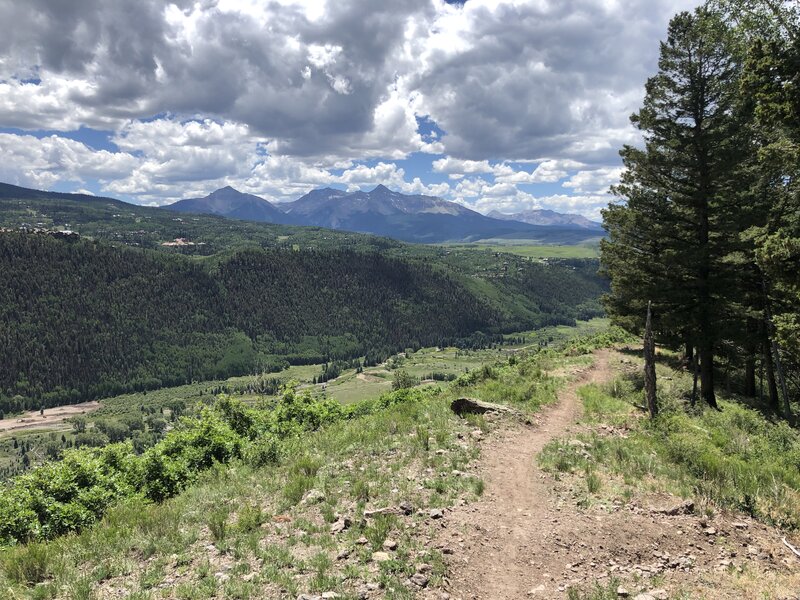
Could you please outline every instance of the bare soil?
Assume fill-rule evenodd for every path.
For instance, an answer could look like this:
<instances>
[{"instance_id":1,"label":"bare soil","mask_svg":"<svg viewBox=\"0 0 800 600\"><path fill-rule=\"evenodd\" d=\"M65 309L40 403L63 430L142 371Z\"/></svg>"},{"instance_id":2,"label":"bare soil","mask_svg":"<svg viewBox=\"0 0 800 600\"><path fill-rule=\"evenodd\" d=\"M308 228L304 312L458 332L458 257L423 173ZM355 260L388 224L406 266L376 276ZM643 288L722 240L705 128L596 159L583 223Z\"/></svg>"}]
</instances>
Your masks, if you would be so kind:
<instances>
[{"instance_id":1,"label":"bare soil","mask_svg":"<svg viewBox=\"0 0 800 600\"><path fill-rule=\"evenodd\" d=\"M570 586L583 587L619 580L620 598L650 592L640 600L679 597L724 599L755 598L800 599L800 561L781 542L781 532L740 515L715 512L713 519L693 513L671 516L661 510L680 505L683 499L666 495L635 498L627 504L581 508L568 493L569 482L558 482L537 466L536 456L552 439L568 437L586 427L578 424L581 406L576 390L586 384L610 381L621 359L613 350L597 351L594 366L574 372L575 378L559 395L559 403L543 412L533 426L508 423L484 441L478 472L486 483L484 496L478 501L449 511L434 542L449 558L449 574L443 590L428 590L434 597L477 600L548 598L565 598Z\"/></svg>"},{"instance_id":2,"label":"bare soil","mask_svg":"<svg viewBox=\"0 0 800 600\"><path fill-rule=\"evenodd\" d=\"M0 420L0 435L22 430L59 428L66 419L93 411L100 407L100 402L92 401L78 404L45 409L43 415L38 411L29 411L20 415L10 417Z\"/></svg>"}]
</instances>

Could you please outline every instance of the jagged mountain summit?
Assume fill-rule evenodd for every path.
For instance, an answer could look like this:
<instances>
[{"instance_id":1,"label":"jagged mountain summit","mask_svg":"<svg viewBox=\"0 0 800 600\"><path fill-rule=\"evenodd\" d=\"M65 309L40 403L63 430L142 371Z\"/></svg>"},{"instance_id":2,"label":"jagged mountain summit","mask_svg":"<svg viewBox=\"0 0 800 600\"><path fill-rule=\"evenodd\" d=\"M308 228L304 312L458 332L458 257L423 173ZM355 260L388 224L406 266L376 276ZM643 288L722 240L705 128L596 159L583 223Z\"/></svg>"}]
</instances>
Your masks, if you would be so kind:
<instances>
[{"instance_id":1,"label":"jagged mountain summit","mask_svg":"<svg viewBox=\"0 0 800 600\"><path fill-rule=\"evenodd\" d=\"M577 223L578 215L571 215L561 221L554 218L545 223L531 223L504 217L486 216L457 203L426 195L410 195L392 191L382 184L369 191L350 192L331 188L315 189L293 202L273 204L257 196L242 193L230 187L220 189L203 198L182 200L163 208L184 212L207 213L240 219L275 223L314 226L386 236L405 241L433 243L455 241L472 241L495 238L510 238L535 240L547 243L574 243L588 239L587 232L595 228Z\"/></svg>"},{"instance_id":2,"label":"jagged mountain summit","mask_svg":"<svg viewBox=\"0 0 800 600\"><path fill-rule=\"evenodd\" d=\"M581 215L575 214L560 213L552 210L544 209L530 209L530 210L509 214L503 213L497 210L490 211L487 216L497 219L518 221L534 225L549 226L573 226L586 229L591 229L602 230L602 225Z\"/></svg>"},{"instance_id":3,"label":"jagged mountain summit","mask_svg":"<svg viewBox=\"0 0 800 600\"><path fill-rule=\"evenodd\" d=\"M227 186L213 192L205 197L199 198L184 199L163 207L169 210L180 212L192 213L213 214L236 219L283 224L292 224L292 219L270 202L258 196L240 192L232 187Z\"/></svg>"},{"instance_id":4,"label":"jagged mountain summit","mask_svg":"<svg viewBox=\"0 0 800 600\"><path fill-rule=\"evenodd\" d=\"M281 206L296 223L376 234L414 242L472 241L493 238L515 238L537 240L544 242L575 242L586 238L585 232L573 225L566 227L543 227L513 220L502 220L483 215L462 205L436 197L424 195L408 195L393 191L381 184L372 190L351 192L328 188L314 190L295 201Z\"/></svg>"}]
</instances>

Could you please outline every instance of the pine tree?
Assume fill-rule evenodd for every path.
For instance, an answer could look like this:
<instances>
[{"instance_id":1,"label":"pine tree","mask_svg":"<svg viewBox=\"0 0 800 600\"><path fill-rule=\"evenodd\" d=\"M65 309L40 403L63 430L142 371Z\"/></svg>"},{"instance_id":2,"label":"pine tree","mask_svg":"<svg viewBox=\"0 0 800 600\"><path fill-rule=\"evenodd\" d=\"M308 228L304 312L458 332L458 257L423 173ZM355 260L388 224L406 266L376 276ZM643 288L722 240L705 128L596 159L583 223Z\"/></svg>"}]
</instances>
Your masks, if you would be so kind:
<instances>
[{"instance_id":1,"label":"pine tree","mask_svg":"<svg viewBox=\"0 0 800 600\"><path fill-rule=\"evenodd\" d=\"M743 152L736 108L739 65L732 50L729 33L717 14L701 7L693 13L681 12L671 20L666 42L661 44L658 74L647 81L644 107L631 119L644 135L645 149L626 146L621 152L625 168L620 185L612 190L624 202L610 206L604 213L604 222L610 237L601 244L603 268L611 279L612 289L605 302L611 317L630 329L641 331L648 301L653 303L653 329L659 341L677 347L680 343L697 349L700 362L701 396L715 408L714 363L728 306L726 300L735 281L724 259L730 254L735 208L732 193Z\"/></svg>"}]
</instances>

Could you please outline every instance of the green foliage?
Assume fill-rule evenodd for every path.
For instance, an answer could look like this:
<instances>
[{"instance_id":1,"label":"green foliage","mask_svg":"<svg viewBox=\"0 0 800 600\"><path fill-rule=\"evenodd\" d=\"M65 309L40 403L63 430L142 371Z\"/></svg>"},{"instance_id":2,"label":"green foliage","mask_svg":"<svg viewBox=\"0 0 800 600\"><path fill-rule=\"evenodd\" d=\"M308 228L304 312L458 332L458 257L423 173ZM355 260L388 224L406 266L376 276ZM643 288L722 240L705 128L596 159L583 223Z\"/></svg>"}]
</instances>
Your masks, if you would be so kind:
<instances>
[{"instance_id":1,"label":"green foliage","mask_svg":"<svg viewBox=\"0 0 800 600\"><path fill-rule=\"evenodd\" d=\"M744 511L760 519L791 529L800 527L800 433L782 421L772 422L755 410L722 399L722 411L707 410L694 413L687 412L681 396L662 394L663 409L656 420L644 422L635 417L634 404L641 402L641 396L634 386L622 382L605 389L592 385L579 390L588 416L593 421L622 424L631 430L627 437L592 435L576 440L557 441L548 445L538 457L542 465L555 472L568 473L585 472L587 491L598 494L602 483L598 471L603 470L622 477L633 486L665 481L670 483L672 492L712 499L721 505Z\"/></svg>"},{"instance_id":2,"label":"green foliage","mask_svg":"<svg viewBox=\"0 0 800 600\"><path fill-rule=\"evenodd\" d=\"M403 389L411 388L419 384L419 380L403 369L395 371L392 382L392 389L396 391Z\"/></svg>"}]
</instances>

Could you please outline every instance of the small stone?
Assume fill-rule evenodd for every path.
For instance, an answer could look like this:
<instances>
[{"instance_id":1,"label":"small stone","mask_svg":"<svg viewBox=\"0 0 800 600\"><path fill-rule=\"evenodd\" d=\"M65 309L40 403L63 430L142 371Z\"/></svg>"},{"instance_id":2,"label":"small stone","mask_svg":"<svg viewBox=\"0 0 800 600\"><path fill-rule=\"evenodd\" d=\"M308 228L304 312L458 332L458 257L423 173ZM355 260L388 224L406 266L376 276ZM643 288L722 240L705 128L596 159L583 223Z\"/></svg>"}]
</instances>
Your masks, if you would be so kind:
<instances>
[{"instance_id":1,"label":"small stone","mask_svg":"<svg viewBox=\"0 0 800 600\"><path fill-rule=\"evenodd\" d=\"M351 553L349 549L342 549L337 555L336 559L339 560L343 560L348 559Z\"/></svg>"},{"instance_id":2,"label":"small stone","mask_svg":"<svg viewBox=\"0 0 800 600\"><path fill-rule=\"evenodd\" d=\"M404 513L402 514L408 515L412 514L414 509L412 504L408 501L403 501L398 505L399 509Z\"/></svg>"},{"instance_id":3,"label":"small stone","mask_svg":"<svg viewBox=\"0 0 800 600\"><path fill-rule=\"evenodd\" d=\"M329 592L325 592L320 596L324 600L335 600L341 597L340 596L340 595L334 591L327 591Z\"/></svg>"},{"instance_id":4,"label":"small stone","mask_svg":"<svg viewBox=\"0 0 800 600\"><path fill-rule=\"evenodd\" d=\"M351 518L347 517L341 517L331 525L330 530L331 534L337 534L342 532L349 528L352 524Z\"/></svg>"},{"instance_id":5,"label":"small stone","mask_svg":"<svg viewBox=\"0 0 800 600\"><path fill-rule=\"evenodd\" d=\"M356 544L362 546L368 544L368 540L367 538L362 536L363 537L359 537L356 541Z\"/></svg>"},{"instance_id":6,"label":"small stone","mask_svg":"<svg viewBox=\"0 0 800 600\"><path fill-rule=\"evenodd\" d=\"M546 588L544 584L541 584L533 588L527 592L527 595L532 596L534 596L545 592Z\"/></svg>"},{"instance_id":7,"label":"small stone","mask_svg":"<svg viewBox=\"0 0 800 600\"><path fill-rule=\"evenodd\" d=\"M387 552L380 551L372 553L372 561L377 562L383 562L387 561L391 559L390 555Z\"/></svg>"},{"instance_id":8,"label":"small stone","mask_svg":"<svg viewBox=\"0 0 800 600\"><path fill-rule=\"evenodd\" d=\"M384 541L383 546L384 550L386 550L393 551L397 549L398 545L397 541L396 541L392 539L388 539Z\"/></svg>"},{"instance_id":9,"label":"small stone","mask_svg":"<svg viewBox=\"0 0 800 600\"><path fill-rule=\"evenodd\" d=\"M315 504L324 501L325 497L324 493L322 491L315 489L310 489L305 495L302 500L302 504Z\"/></svg>"},{"instance_id":10,"label":"small stone","mask_svg":"<svg viewBox=\"0 0 800 600\"><path fill-rule=\"evenodd\" d=\"M431 509L429 513L429 517L432 519L441 519L445 516L444 515L443 511L440 509Z\"/></svg>"},{"instance_id":11,"label":"small stone","mask_svg":"<svg viewBox=\"0 0 800 600\"><path fill-rule=\"evenodd\" d=\"M471 430L470 435L471 437L476 440L481 440L483 436L483 432L479 429L476 429L472 431Z\"/></svg>"},{"instance_id":12,"label":"small stone","mask_svg":"<svg viewBox=\"0 0 800 600\"><path fill-rule=\"evenodd\" d=\"M417 573L428 573L432 571L432 567L430 564L422 563L424 564L420 564L416 570Z\"/></svg>"},{"instance_id":13,"label":"small stone","mask_svg":"<svg viewBox=\"0 0 800 600\"><path fill-rule=\"evenodd\" d=\"M315 595L304 594L300 594L297 598L297 600L321 600L321 596Z\"/></svg>"},{"instance_id":14,"label":"small stone","mask_svg":"<svg viewBox=\"0 0 800 600\"><path fill-rule=\"evenodd\" d=\"M422 573L416 573L410 577L410 581L415 585L422 588L426 587L429 581L429 577Z\"/></svg>"},{"instance_id":15,"label":"small stone","mask_svg":"<svg viewBox=\"0 0 800 600\"><path fill-rule=\"evenodd\" d=\"M716 529L712 527L709 527L705 529L704 532L706 535L713 536L717 534L717 530Z\"/></svg>"},{"instance_id":16,"label":"small stone","mask_svg":"<svg viewBox=\"0 0 800 600\"><path fill-rule=\"evenodd\" d=\"M616 591L618 597L622 597L624 598L629 597L630 593L627 589L622 586L619 586Z\"/></svg>"}]
</instances>

